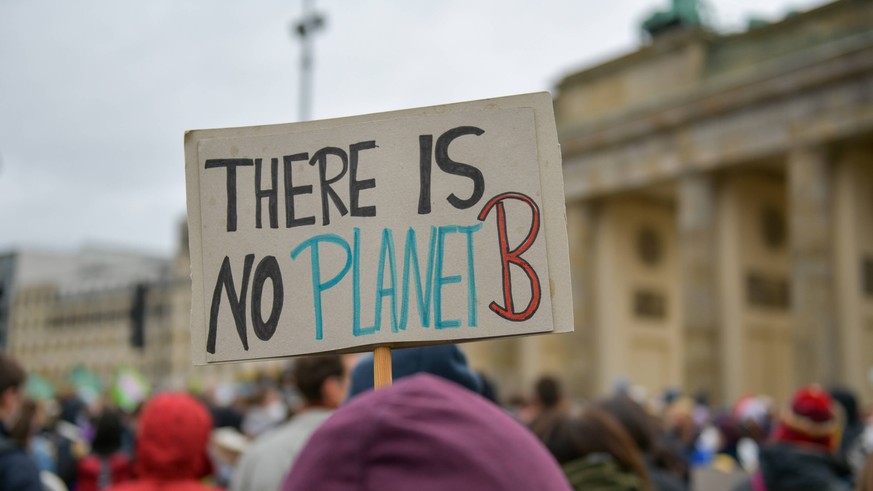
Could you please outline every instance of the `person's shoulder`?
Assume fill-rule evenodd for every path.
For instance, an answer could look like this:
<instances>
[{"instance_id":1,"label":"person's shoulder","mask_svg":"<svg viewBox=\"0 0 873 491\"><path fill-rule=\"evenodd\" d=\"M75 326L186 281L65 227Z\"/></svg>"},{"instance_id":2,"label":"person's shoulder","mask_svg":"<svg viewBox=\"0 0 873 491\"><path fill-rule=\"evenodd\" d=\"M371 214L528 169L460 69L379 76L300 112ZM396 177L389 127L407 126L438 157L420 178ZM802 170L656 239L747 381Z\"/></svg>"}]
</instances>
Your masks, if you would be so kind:
<instances>
[{"instance_id":1,"label":"person's shoulder","mask_svg":"<svg viewBox=\"0 0 873 491\"><path fill-rule=\"evenodd\" d=\"M38 468L34 462L21 450L17 450L7 452L0 457L0 489L5 490L36 491L42 491L42 486Z\"/></svg>"},{"instance_id":2,"label":"person's shoulder","mask_svg":"<svg viewBox=\"0 0 873 491\"><path fill-rule=\"evenodd\" d=\"M0 454L0 466L7 466L21 469L20 473L30 471L31 467L38 475L36 465L30 457L23 451L17 448Z\"/></svg>"},{"instance_id":3,"label":"person's shoulder","mask_svg":"<svg viewBox=\"0 0 873 491\"><path fill-rule=\"evenodd\" d=\"M246 448L237 464L231 489L235 491L244 491L249 489L249 482L260 475L259 480L278 472L284 477L287 470L283 467L290 466L311 435L334 411L329 410L313 409L300 413L276 428L271 430L257 438Z\"/></svg>"},{"instance_id":4,"label":"person's shoulder","mask_svg":"<svg viewBox=\"0 0 873 491\"><path fill-rule=\"evenodd\" d=\"M285 449L296 445L293 436L296 431L297 426L296 417L273 429L259 436L251 442L243 452L237 465L236 473L242 474L250 472L262 462L264 458L273 455L281 455L285 453Z\"/></svg>"},{"instance_id":5,"label":"person's shoulder","mask_svg":"<svg viewBox=\"0 0 873 491\"><path fill-rule=\"evenodd\" d=\"M277 427L268 431L252 442L245 453L261 453L274 451L277 447L282 448L293 448L303 443L314 430L329 417L332 411L316 409L304 411Z\"/></svg>"},{"instance_id":6,"label":"person's shoulder","mask_svg":"<svg viewBox=\"0 0 873 491\"><path fill-rule=\"evenodd\" d=\"M324 408L316 408L303 411L287 422L286 424L290 431L300 431L306 433L319 426L333 414L335 410Z\"/></svg>"},{"instance_id":7,"label":"person's shoulder","mask_svg":"<svg viewBox=\"0 0 873 491\"><path fill-rule=\"evenodd\" d=\"M243 456L250 455L261 455L269 453L288 444L288 435L294 433L296 426L295 421L292 419L260 435L249 443L248 447L244 451Z\"/></svg>"}]
</instances>

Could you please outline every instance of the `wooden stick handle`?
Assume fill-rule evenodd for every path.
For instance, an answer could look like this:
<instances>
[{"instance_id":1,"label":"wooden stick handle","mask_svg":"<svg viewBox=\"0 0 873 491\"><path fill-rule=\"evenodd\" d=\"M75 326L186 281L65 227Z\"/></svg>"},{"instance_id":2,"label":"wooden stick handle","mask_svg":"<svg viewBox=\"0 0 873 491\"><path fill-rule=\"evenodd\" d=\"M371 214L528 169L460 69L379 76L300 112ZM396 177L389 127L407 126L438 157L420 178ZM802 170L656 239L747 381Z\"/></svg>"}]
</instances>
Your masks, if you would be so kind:
<instances>
[{"instance_id":1,"label":"wooden stick handle","mask_svg":"<svg viewBox=\"0 0 873 491\"><path fill-rule=\"evenodd\" d=\"M374 353L374 388L377 390L384 387L390 386L392 383L392 361L390 348L386 346L380 346L375 348Z\"/></svg>"}]
</instances>

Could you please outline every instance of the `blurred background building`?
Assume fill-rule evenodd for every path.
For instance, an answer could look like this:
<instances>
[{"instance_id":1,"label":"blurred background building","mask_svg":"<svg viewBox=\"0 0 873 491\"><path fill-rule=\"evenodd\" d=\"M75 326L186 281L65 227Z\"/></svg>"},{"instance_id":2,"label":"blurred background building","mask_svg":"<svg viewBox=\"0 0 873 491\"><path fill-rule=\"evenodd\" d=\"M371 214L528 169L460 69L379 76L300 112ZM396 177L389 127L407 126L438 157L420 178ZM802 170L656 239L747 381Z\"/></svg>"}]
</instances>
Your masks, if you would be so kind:
<instances>
[{"instance_id":1,"label":"blurred background building","mask_svg":"<svg viewBox=\"0 0 873 491\"><path fill-rule=\"evenodd\" d=\"M841 0L769 25L753 23L747 32L723 36L710 32L687 2L674 2L674 9L657 14L644 23L651 42L633 53L565 77L557 86L555 105L563 158L576 313L576 333L481 343L468 349L482 370L493 370L501 384L527 386L543 370L561 377L576 396L601 392L624 380L656 391L673 385L689 391L706 391L716 401L732 401L749 392L770 394L783 403L800 383L849 384L873 402L873 103L873 1Z\"/></svg>"},{"instance_id":2,"label":"blurred background building","mask_svg":"<svg viewBox=\"0 0 873 491\"><path fill-rule=\"evenodd\" d=\"M151 385L161 388L204 388L260 370L278 370L276 363L196 367L192 366L189 324L191 293L187 228L184 224L180 229L178 251L174 259L158 258L119 249L87 249L73 253L46 252L27 250L0 255L0 331L6 349L22 361L28 371L46 379L60 389L69 384L71 375L82 372L92 375L107 389L124 369L136 369Z\"/></svg>"},{"instance_id":3,"label":"blurred background building","mask_svg":"<svg viewBox=\"0 0 873 491\"><path fill-rule=\"evenodd\" d=\"M749 392L769 394L784 402L799 383L812 382L850 384L868 402L873 401L873 172L873 1L841 0L772 24L752 23L746 32L721 36L708 29L693 1L675 0L672 9L654 15L643 24L649 41L636 51L565 77L555 89L555 109L563 153L576 325L572 334L483 341L464 345L474 367L491 376L506 393L523 391L542 373L558 375L573 396L593 395L627 382L658 392L666 387L708 392L714 401L732 401ZM183 226L175 259L165 260L114 251L89 251L64 255L15 250L0 256L0 343L32 371L60 384L73 367L83 366L108 382L119 365L134 366L157 386L206 385L264 367L263 363L191 367L188 323L191 301L187 235Z\"/></svg>"}]
</instances>

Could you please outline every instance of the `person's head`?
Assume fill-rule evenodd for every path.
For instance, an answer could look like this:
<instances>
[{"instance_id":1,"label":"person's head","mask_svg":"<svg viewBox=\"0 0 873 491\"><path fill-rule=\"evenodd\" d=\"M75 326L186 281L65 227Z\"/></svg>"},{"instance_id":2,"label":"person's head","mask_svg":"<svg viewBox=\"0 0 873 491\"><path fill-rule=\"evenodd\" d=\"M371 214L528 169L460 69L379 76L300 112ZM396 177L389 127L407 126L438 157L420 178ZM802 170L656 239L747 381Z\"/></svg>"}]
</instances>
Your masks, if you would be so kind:
<instances>
[{"instance_id":1,"label":"person's head","mask_svg":"<svg viewBox=\"0 0 873 491\"><path fill-rule=\"evenodd\" d=\"M693 400L684 396L680 396L672 399L664 413L664 423L666 431L674 437L685 446L692 446L697 437L699 432L694 417L695 404Z\"/></svg>"},{"instance_id":2,"label":"person's head","mask_svg":"<svg viewBox=\"0 0 873 491\"><path fill-rule=\"evenodd\" d=\"M20 398L21 388L24 383L26 376L24 371L18 363L11 357L5 353L0 352L0 420L5 424L9 424L9 419L16 417L20 408Z\"/></svg>"},{"instance_id":3,"label":"person's head","mask_svg":"<svg viewBox=\"0 0 873 491\"><path fill-rule=\"evenodd\" d=\"M756 395L751 394L741 397L734 405L731 412L731 416L738 432L737 439L747 437L759 442L763 441L767 438L771 424L770 417L770 408L766 398Z\"/></svg>"},{"instance_id":4,"label":"person's head","mask_svg":"<svg viewBox=\"0 0 873 491\"><path fill-rule=\"evenodd\" d=\"M840 423L833 400L824 389L816 385L809 385L801 388L795 393L789 406L782 411L779 422L774 433L774 439L781 442L805 445L817 446L824 450L832 451L839 447L839 437Z\"/></svg>"},{"instance_id":5,"label":"person's head","mask_svg":"<svg viewBox=\"0 0 873 491\"><path fill-rule=\"evenodd\" d=\"M555 461L533 435L500 408L473 392L439 377L423 373L401 379L391 386L362 394L344 405L314 433L298 457L283 485L283 491L319 490L324 491L371 491L389 489L414 489L418 491L511 491L516 490L567 491L571 490Z\"/></svg>"},{"instance_id":6,"label":"person's head","mask_svg":"<svg viewBox=\"0 0 873 491\"><path fill-rule=\"evenodd\" d=\"M534 399L543 409L547 409L555 407L562 401L564 397L562 388L560 383L555 377L549 376L543 376L536 381L534 387Z\"/></svg>"},{"instance_id":7,"label":"person's head","mask_svg":"<svg viewBox=\"0 0 873 491\"><path fill-rule=\"evenodd\" d=\"M122 416L118 411L111 408L103 408L94 420L95 430L91 447L92 451L98 455L107 456L121 449L123 441L124 425Z\"/></svg>"},{"instance_id":8,"label":"person's head","mask_svg":"<svg viewBox=\"0 0 873 491\"><path fill-rule=\"evenodd\" d=\"M530 420L525 422L540 441L548 441L558 429L570 407L564 396L560 382L552 376L542 376L534 383L532 399L532 403L526 416Z\"/></svg>"},{"instance_id":9,"label":"person's head","mask_svg":"<svg viewBox=\"0 0 873 491\"><path fill-rule=\"evenodd\" d=\"M200 479L210 474L212 469L207 450L212 424L212 420L210 414L203 404L188 394L180 393L163 393L155 396L145 403L138 423L135 454L136 474L143 478L155 478L169 481L174 480Z\"/></svg>"},{"instance_id":10,"label":"person's head","mask_svg":"<svg viewBox=\"0 0 873 491\"><path fill-rule=\"evenodd\" d=\"M333 408L338 407L345 399L348 387L347 369L342 356L338 355L322 355L305 357L297 359L294 368L294 376L298 390L308 405L315 405Z\"/></svg>"},{"instance_id":11,"label":"person's head","mask_svg":"<svg viewBox=\"0 0 873 491\"><path fill-rule=\"evenodd\" d=\"M604 410L594 405L584 405L578 413L564 417L545 444L556 459L563 467L572 485L577 489L584 489L595 483L590 481L596 475L597 482L612 481L620 489L650 489L649 478L642 455L634 442L619 422Z\"/></svg>"},{"instance_id":12,"label":"person's head","mask_svg":"<svg viewBox=\"0 0 873 491\"><path fill-rule=\"evenodd\" d=\"M397 380L404 377L422 373L429 373L463 386L472 391L481 394L482 390L482 381L478 374L469 368L466 357L458 346L451 344L397 349L391 349L393 379ZM348 397L350 399L374 387L374 359L372 354L368 354L361 357L352 370Z\"/></svg>"},{"instance_id":13,"label":"person's head","mask_svg":"<svg viewBox=\"0 0 873 491\"><path fill-rule=\"evenodd\" d=\"M655 446L656 438L656 427L652 418L641 405L625 394L619 394L601 401L597 404L606 411L620 423L642 453L646 454L652 451Z\"/></svg>"}]
</instances>

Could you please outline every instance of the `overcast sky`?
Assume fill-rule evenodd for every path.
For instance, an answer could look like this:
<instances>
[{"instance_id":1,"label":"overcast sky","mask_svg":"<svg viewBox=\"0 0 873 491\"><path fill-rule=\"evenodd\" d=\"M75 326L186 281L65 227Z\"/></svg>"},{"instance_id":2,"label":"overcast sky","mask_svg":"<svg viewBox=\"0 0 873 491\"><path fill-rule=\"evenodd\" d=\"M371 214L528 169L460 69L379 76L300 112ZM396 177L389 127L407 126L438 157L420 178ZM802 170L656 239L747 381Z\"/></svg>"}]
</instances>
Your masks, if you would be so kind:
<instances>
[{"instance_id":1,"label":"overcast sky","mask_svg":"<svg viewBox=\"0 0 873 491\"><path fill-rule=\"evenodd\" d=\"M302 13L302 0L76 0L1 0L0 5L0 254L21 247L70 251L91 244L168 255L175 251L178 225L185 217L183 135L185 130L298 121L300 43L290 35L290 26ZM549 90L566 74L638 48L641 40L639 22L654 11L667 6L671 0L447 0L422 2L377 0L316 0L316 9L326 17L327 27L316 36L312 120ZM803 10L825 3L821 0L709 0L709 15L721 30L739 30L750 15L776 21L791 10Z\"/></svg>"}]
</instances>

